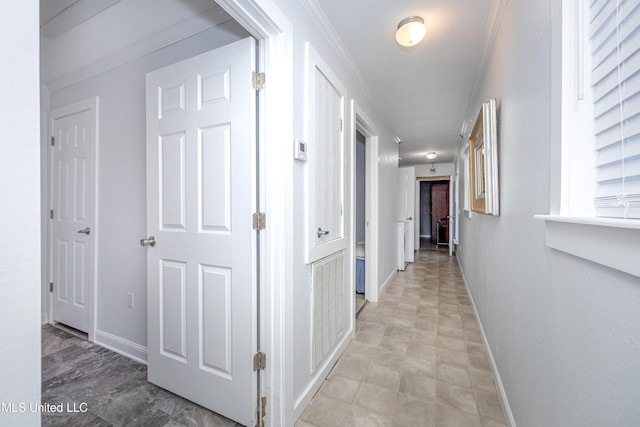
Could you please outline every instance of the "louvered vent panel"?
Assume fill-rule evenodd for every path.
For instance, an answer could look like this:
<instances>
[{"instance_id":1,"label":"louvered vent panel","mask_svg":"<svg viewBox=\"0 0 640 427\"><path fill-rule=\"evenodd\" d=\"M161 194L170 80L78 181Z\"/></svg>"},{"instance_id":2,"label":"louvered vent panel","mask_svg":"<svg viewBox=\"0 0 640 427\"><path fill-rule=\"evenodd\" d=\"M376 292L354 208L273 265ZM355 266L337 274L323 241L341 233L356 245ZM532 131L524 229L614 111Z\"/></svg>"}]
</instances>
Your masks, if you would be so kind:
<instances>
[{"instance_id":1,"label":"louvered vent panel","mask_svg":"<svg viewBox=\"0 0 640 427\"><path fill-rule=\"evenodd\" d=\"M313 343L311 372L314 373L327 354L333 349L342 335L343 331L343 276L344 252L340 252L312 263L312 310L313 322L312 329Z\"/></svg>"}]
</instances>

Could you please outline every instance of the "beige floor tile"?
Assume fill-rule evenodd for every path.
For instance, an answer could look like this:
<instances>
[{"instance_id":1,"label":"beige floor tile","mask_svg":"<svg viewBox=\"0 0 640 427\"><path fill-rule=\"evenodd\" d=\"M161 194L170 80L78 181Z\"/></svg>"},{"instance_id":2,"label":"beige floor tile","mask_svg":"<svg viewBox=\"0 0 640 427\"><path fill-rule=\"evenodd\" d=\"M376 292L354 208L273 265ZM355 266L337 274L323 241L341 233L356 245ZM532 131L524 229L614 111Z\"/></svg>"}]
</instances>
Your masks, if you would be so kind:
<instances>
[{"instance_id":1,"label":"beige floor tile","mask_svg":"<svg viewBox=\"0 0 640 427\"><path fill-rule=\"evenodd\" d=\"M413 342L409 342L407 349L407 354L416 358L430 360L436 360L437 354L437 348L423 343Z\"/></svg>"},{"instance_id":2,"label":"beige floor tile","mask_svg":"<svg viewBox=\"0 0 640 427\"><path fill-rule=\"evenodd\" d=\"M486 354L484 346L482 343L474 342L467 342L465 343L466 351L469 354L474 354L486 356Z\"/></svg>"},{"instance_id":3,"label":"beige floor tile","mask_svg":"<svg viewBox=\"0 0 640 427\"><path fill-rule=\"evenodd\" d=\"M314 425L304 421L300 420L299 421L295 423L295 427L318 427Z\"/></svg>"},{"instance_id":4,"label":"beige floor tile","mask_svg":"<svg viewBox=\"0 0 640 427\"><path fill-rule=\"evenodd\" d=\"M405 341L386 336L382 336L378 345L379 348L386 350L390 352L406 354L408 345L409 344Z\"/></svg>"},{"instance_id":5,"label":"beige floor tile","mask_svg":"<svg viewBox=\"0 0 640 427\"><path fill-rule=\"evenodd\" d=\"M358 406L352 406L349 410L344 420L343 427L387 427L389 424L389 417Z\"/></svg>"},{"instance_id":6,"label":"beige floor tile","mask_svg":"<svg viewBox=\"0 0 640 427\"><path fill-rule=\"evenodd\" d=\"M439 336L437 344L438 346L444 348L457 351L465 351L466 349L465 345L465 341L455 338L444 336Z\"/></svg>"},{"instance_id":7,"label":"beige floor tile","mask_svg":"<svg viewBox=\"0 0 640 427\"><path fill-rule=\"evenodd\" d=\"M463 330L464 335L464 339L469 342L483 343L482 337L478 331L471 331Z\"/></svg>"},{"instance_id":8,"label":"beige floor tile","mask_svg":"<svg viewBox=\"0 0 640 427\"><path fill-rule=\"evenodd\" d=\"M361 384L361 382L339 374L332 377L332 378L325 382L322 391L322 395L347 402L348 403L352 403L357 395Z\"/></svg>"},{"instance_id":9,"label":"beige floor tile","mask_svg":"<svg viewBox=\"0 0 640 427\"><path fill-rule=\"evenodd\" d=\"M351 358L356 359L362 362L371 362L375 359L376 353L372 350L371 346L366 344L360 343L356 341L352 341L347 348L344 353L347 356Z\"/></svg>"},{"instance_id":10,"label":"beige floor tile","mask_svg":"<svg viewBox=\"0 0 640 427\"><path fill-rule=\"evenodd\" d=\"M338 374L345 376L358 381L362 381L366 374L370 363L364 363L360 360L351 358L347 356L343 355L338 362L334 368L330 376L331 377Z\"/></svg>"},{"instance_id":11,"label":"beige floor tile","mask_svg":"<svg viewBox=\"0 0 640 427\"><path fill-rule=\"evenodd\" d=\"M364 321L366 322L357 322L362 324L359 330L359 332L376 335L384 335L388 327L387 325Z\"/></svg>"},{"instance_id":12,"label":"beige floor tile","mask_svg":"<svg viewBox=\"0 0 640 427\"><path fill-rule=\"evenodd\" d=\"M435 347L437 343L437 339L438 335L419 330L412 330L410 341L417 342L429 345Z\"/></svg>"},{"instance_id":13,"label":"beige floor tile","mask_svg":"<svg viewBox=\"0 0 640 427\"><path fill-rule=\"evenodd\" d=\"M354 404L362 408L368 409L377 413L388 416L391 412L396 398L397 392L369 383L363 383L360 388L360 390Z\"/></svg>"},{"instance_id":14,"label":"beige floor tile","mask_svg":"<svg viewBox=\"0 0 640 427\"><path fill-rule=\"evenodd\" d=\"M448 349L438 348L437 360L438 364L447 364L456 367L463 368L467 368L469 363L469 357L466 353Z\"/></svg>"},{"instance_id":15,"label":"beige floor tile","mask_svg":"<svg viewBox=\"0 0 640 427\"><path fill-rule=\"evenodd\" d=\"M364 380L365 382L377 385L381 387L387 388L393 391L397 391L400 381L401 371L392 369L374 363L370 366L367 374Z\"/></svg>"},{"instance_id":16,"label":"beige floor tile","mask_svg":"<svg viewBox=\"0 0 640 427\"><path fill-rule=\"evenodd\" d=\"M382 335L378 335L370 334L361 331L356 334L356 335L354 339L356 342L364 344L375 347L379 345L382 337Z\"/></svg>"},{"instance_id":17,"label":"beige floor tile","mask_svg":"<svg viewBox=\"0 0 640 427\"><path fill-rule=\"evenodd\" d=\"M437 367L437 379L442 381L461 386L471 388L472 382L468 370L466 369L456 367L445 364L439 364Z\"/></svg>"},{"instance_id":18,"label":"beige floor tile","mask_svg":"<svg viewBox=\"0 0 640 427\"><path fill-rule=\"evenodd\" d=\"M342 401L321 395L316 395L309 406L305 410L302 417L302 421L310 423L318 427L337 427L341 426L351 405Z\"/></svg>"},{"instance_id":19,"label":"beige floor tile","mask_svg":"<svg viewBox=\"0 0 640 427\"><path fill-rule=\"evenodd\" d=\"M477 416L454 409L447 406L437 405L436 426L439 427L482 427L481 418Z\"/></svg>"},{"instance_id":20,"label":"beige floor tile","mask_svg":"<svg viewBox=\"0 0 640 427\"><path fill-rule=\"evenodd\" d=\"M438 329L438 334L441 336L445 336L454 338L459 339L464 339L465 335L462 329L460 328L452 328L444 326L439 326Z\"/></svg>"},{"instance_id":21,"label":"beige floor tile","mask_svg":"<svg viewBox=\"0 0 640 427\"><path fill-rule=\"evenodd\" d=\"M506 427L506 423L502 423L492 419L484 417L481 418L482 427Z\"/></svg>"},{"instance_id":22,"label":"beige floor tile","mask_svg":"<svg viewBox=\"0 0 640 427\"><path fill-rule=\"evenodd\" d=\"M407 372L412 375L417 375L424 376L432 378L436 378L437 374L437 364L436 360L424 359L416 358L411 356L407 356L404 362L403 367L403 372Z\"/></svg>"},{"instance_id":23,"label":"beige floor tile","mask_svg":"<svg viewBox=\"0 0 640 427\"><path fill-rule=\"evenodd\" d=\"M416 399L428 402L435 402L436 398L436 380L419 375L415 375L408 371L404 371L402 374L398 391L406 394Z\"/></svg>"},{"instance_id":24,"label":"beige floor tile","mask_svg":"<svg viewBox=\"0 0 640 427\"><path fill-rule=\"evenodd\" d=\"M439 381L437 383L437 403L455 408L462 411L473 414L478 414L478 412L475 397L471 388L462 387Z\"/></svg>"},{"instance_id":25,"label":"beige floor tile","mask_svg":"<svg viewBox=\"0 0 640 427\"><path fill-rule=\"evenodd\" d=\"M469 357L469 366L473 369L486 371L491 373L491 367L489 362L486 356L482 355L470 354Z\"/></svg>"},{"instance_id":26,"label":"beige floor tile","mask_svg":"<svg viewBox=\"0 0 640 427\"><path fill-rule=\"evenodd\" d=\"M453 328L463 328L463 323L461 319L442 317L444 316L439 316L438 323L439 325L448 327Z\"/></svg>"},{"instance_id":27,"label":"beige floor tile","mask_svg":"<svg viewBox=\"0 0 640 427\"><path fill-rule=\"evenodd\" d=\"M469 372L473 388L476 390L484 391L492 393L497 393L495 383L493 376L490 372L483 371L479 371L474 369L470 369Z\"/></svg>"},{"instance_id":28,"label":"beige floor tile","mask_svg":"<svg viewBox=\"0 0 640 427\"><path fill-rule=\"evenodd\" d=\"M389 326L386 331L384 335L394 338L404 340L410 340L412 336L412 330L409 328L401 328L394 326Z\"/></svg>"},{"instance_id":29,"label":"beige floor tile","mask_svg":"<svg viewBox=\"0 0 640 427\"><path fill-rule=\"evenodd\" d=\"M382 349L378 349L375 356L374 355L373 363L395 370L401 370L404 364L406 358L406 354L398 352L389 352Z\"/></svg>"},{"instance_id":30,"label":"beige floor tile","mask_svg":"<svg viewBox=\"0 0 640 427\"><path fill-rule=\"evenodd\" d=\"M415 399L408 395L402 393L398 393L391 417L393 427L408 427L410 426L431 427L435 426L436 411L435 404Z\"/></svg>"},{"instance_id":31,"label":"beige floor tile","mask_svg":"<svg viewBox=\"0 0 640 427\"><path fill-rule=\"evenodd\" d=\"M479 413L484 416L492 418L500 422L505 422L504 413L498 395L493 393L488 393L480 391L475 391L475 399L477 403Z\"/></svg>"}]
</instances>

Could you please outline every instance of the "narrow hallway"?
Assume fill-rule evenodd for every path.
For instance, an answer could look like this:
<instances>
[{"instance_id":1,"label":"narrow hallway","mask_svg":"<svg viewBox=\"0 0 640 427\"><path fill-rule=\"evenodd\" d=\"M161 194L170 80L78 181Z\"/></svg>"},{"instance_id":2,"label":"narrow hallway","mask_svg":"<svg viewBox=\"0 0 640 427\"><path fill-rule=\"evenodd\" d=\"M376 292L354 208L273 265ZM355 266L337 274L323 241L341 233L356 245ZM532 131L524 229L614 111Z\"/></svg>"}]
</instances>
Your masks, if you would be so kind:
<instances>
[{"instance_id":1,"label":"narrow hallway","mask_svg":"<svg viewBox=\"0 0 640 427\"><path fill-rule=\"evenodd\" d=\"M357 334L303 414L296 427L363 426L425 427L432 426L496 427L507 425L473 308L456 259L443 252L426 250L417 252L415 262L397 276L376 305L369 302L357 319Z\"/></svg>"}]
</instances>

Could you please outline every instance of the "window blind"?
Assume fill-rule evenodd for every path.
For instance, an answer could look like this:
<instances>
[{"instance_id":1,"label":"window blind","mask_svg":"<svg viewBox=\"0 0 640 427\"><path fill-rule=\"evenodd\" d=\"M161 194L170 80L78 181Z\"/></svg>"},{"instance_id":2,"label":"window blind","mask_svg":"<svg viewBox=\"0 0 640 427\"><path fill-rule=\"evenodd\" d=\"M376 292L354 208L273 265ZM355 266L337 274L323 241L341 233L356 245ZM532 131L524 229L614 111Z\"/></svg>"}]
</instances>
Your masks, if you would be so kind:
<instances>
[{"instance_id":1,"label":"window blind","mask_svg":"<svg viewBox=\"0 0 640 427\"><path fill-rule=\"evenodd\" d=\"M596 176L595 205L598 216L625 218L640 218L640 3L636 0L590 0L590 10L589 32L592 64L591 77L594 106L594 124L596 159Z\"/></svg>"}]
</instances>

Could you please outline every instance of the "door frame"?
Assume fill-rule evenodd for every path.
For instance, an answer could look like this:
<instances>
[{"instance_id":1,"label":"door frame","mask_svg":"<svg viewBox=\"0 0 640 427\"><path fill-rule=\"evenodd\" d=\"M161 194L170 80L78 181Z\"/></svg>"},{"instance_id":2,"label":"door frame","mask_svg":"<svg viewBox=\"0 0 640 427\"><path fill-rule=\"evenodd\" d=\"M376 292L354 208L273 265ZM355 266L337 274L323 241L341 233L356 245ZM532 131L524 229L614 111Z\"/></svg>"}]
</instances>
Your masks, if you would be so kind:
<instances>
[{"instance_id":1,"label":"door frame","mask_svg":"<svg viewBox=\"0 0 640 427\"><path fill-rule=\"evenodd\" d=\"M365 300L372 302L378 302L379 297L378 266L378 241L379 237L378 222L378 138L379 132L373 123L356 102L352 100L351 110L352 114L352 132L349 143L351 165L350 194L355 195L356 165L355 153L356 147L356 131L360 132L365 138L365 162L366 166L365 177L365 220L368 224L365 229ZM350 220L351 239L349 259L355 259L355 247L356 243L355 230L355 215L352 214ZM355 270L352 269L351 281L352 285L352 298L355 294ZM350 211L355 214L355 197L351 197L351 204Z\"/></svg>"},{"instance_id":2,"label":"door frame","mask_svg":"<svg viewBox=\"0 0 640 427\"><path fill-rule=\"evenodd\" d=\"M272 426L294 424L293 357L293 312L285 308L293 306L293 229L288 225L294 223L293 206L293 163L290 158L281 154L288 151L293 140L293 27L272 0L256 2L251 0L215 0L259 42L257 64L258 69L266 74L266 82L257 99L258 121L258 210L266 214L266 229L260 233L258 247L259 255L258 266L259 308L259 339L262 350L266 355L267 367L261 374L258 400L262 396L267 398L266 423Z\"/></svg>"},{"instance_id":3,"label":"door frame","mask_svg":"<svg viewBox=\"0 0 640 427\"><path fill-rule=\"evenodd\" d=\"M416 177L416 190L415 199L417 203L415 207L416 217L416 227L419 228L421 220L420 213L421 212L420 205L420 182L445 181L449 181L449 201L448 205L449 215L449 241L448 243L449 255L452 256L454 251L453 247L454 237L454 229L451 225L457 222L455 219L454 202L453 198L455 189L454 188L456 175L443 175L439 176L424 177L420 176ZM432 234L435 230L431 230ZM418 249L419 247L419 240L418 242Z\"/></svg>"},{"instance_id":4,"label":"door frame","mask_svg":"<svg viewBox=\"0 0 640 427\"><path fill-rule=\"evenodd\" d=\"M53 159L51 147L49 140L53 135L54 120L71 114L86 111L91 111L91 115L94 143L90 148L90 153L87 164L92 172L93 190L93 197L89 200L93 205L91 210L93 218L89 221L92 225L92 231L93 237L90 241L92 245L92 256L90 262L91 271L89 275L91 279L88 291L88 308L89 314L88 337L89 341L94 342L96 329L97 308L97 298L98 248L99 231L98 222L99 218L98 205L98 191L99 187L98 178L99 126L99 100L96 96L60 107L48 111L47 130L44 143L46 150L46 173L49 183L43 187L42 191L46 192L46 207L43 218L46 229L44 250L46 254L43 258L42 262L47 273L43 288L45 292L47 309L46 322L50 324L54 324L53 315L53 305L52 294L48 290L48 283L53 281L51 256L53 252L51 247L53 230L49 216L49 210L53 208L52 203L53 167L52 163Z\"/></svg>"}]
</instances>

